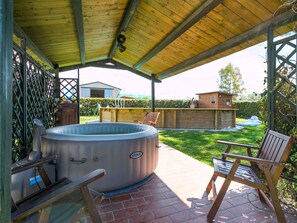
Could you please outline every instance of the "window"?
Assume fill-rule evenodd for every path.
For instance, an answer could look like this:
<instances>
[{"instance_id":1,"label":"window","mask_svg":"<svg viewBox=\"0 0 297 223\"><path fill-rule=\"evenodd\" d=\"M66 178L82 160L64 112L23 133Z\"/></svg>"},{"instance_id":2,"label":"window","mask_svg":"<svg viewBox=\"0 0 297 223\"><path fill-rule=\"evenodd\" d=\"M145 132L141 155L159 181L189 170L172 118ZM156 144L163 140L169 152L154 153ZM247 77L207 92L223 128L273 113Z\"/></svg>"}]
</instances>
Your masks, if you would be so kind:
<instances>
[{"instance_id":1,"label":"window","mask_svg":"<svg viewBox=\"0 0 297 223\"><path fill-rule=\"evenodd\" d=\"M91 89L90 96L92 98L104 98L104 90L95 89Z\"/></svg>"},{"instance_id":2,"label":"window","mask_svg":"<svg viewBox=\"0 0 297 223\"><path fill-rule=\"evenodd\" d=\"M210 100L212 104L215 104L215 101L216 97L215 96L211 96Z\"/></svg>"},{"instance_id":3,"label":"window","mask_svg":"<svg viewBox=\"0 0 297 223\"><path fill-rule=\"evenodd\" d=\"M227 106L231 106L231 99L226 99L226 104Z\"/></svg>"}]
</instances>

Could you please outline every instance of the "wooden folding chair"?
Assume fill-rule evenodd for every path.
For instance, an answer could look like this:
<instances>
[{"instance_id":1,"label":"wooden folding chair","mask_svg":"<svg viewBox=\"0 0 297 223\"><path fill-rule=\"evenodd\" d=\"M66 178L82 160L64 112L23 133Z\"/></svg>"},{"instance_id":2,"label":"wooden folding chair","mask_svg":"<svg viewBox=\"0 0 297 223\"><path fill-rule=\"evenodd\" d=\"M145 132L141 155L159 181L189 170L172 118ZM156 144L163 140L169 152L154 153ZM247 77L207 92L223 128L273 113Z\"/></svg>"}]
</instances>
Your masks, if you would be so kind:
<instances>
[{"instance_id":1,"label":"wooden folding chair","mask_svg":"<svg viewBox=\"0 0 297 223\"><path fill-rule=\"evenodd\" d=\"M267 130L260 147L223 141L219 141L217 142L227 146L226 150L222 154L222 158L213 158L214 168L214 173L205 191L208 193L213 189L214 197L214 201L208 213L207 218L210 223L215 216L222 202L226 192L231 182L234 181L250 186L257 189L259 194L259 197L262 202L266 201L276 214L278 222L286 222L284 214L281 208L277 192L276 186L284 166L283 162L287 160L294 142L294 138L276 132L271 130ZM243 147L247 149L247 156L245 156L230 154L231 147ZM215 182L218 176L224 178L225 178L224 182L218 194L216 194ZM252 149L258 149L257 157L252 157ZM240 164L242 160L250 162L250 165L246 165ZM260 180L258 175L262 172L265 179ZM235 159L235 162L227 161L226 158ZM269 193L270 199L267 198L264 192Z\"/></svg>"},{"instance_id":2,"label":"wooden folding chair","mask_svg":"<svg viewBox=\"0 0 297 223\"><path fill-rule=\"evenodd\" d=\"M160 112L148 112L145 116L143 121L138 121L139 124L143 124L150 125L156 127L154 126L158 123L157 122Z\"/></svg>"},{"instance_id":3,"label":"wooden folding chair","mask_svg":"<svg viewBox=\"0 0 297 223\"><path fill-rule=\"evenodd\" d=\"M64 178L56 182L51 182L51 181L46 172L43 165L57 159L56 155L51 156L31 161L19 166L14 166L12 169L12 175L32 168L37 168L38 171L42 180L42 184L39 190L31 194L16 202L14 202L12 198L11 213L11 218L12 222L23 222L25 218L29 222L37 222L41 223L50 222L78 222L80 218L84 216L84 212L88 211L92 222L97 223L102 222L95 204L95 199L102 199L103 194L97 193L94 197L88 187L89 184L102 177L106 174L105 169L98 169L74 181Z\"/></svg>"}]
</instances>

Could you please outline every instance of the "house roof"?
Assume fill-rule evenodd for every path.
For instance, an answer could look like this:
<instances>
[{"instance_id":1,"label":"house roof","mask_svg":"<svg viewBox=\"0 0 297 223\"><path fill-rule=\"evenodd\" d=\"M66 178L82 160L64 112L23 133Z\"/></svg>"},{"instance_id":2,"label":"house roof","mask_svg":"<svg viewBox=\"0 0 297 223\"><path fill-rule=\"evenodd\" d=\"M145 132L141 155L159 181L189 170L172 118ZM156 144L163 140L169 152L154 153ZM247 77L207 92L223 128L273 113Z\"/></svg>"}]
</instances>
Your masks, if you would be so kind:
<instances>
[{"instance_id":1,"label":"house roof","mask_svg":"<svg viewBox=\"0 0 297 223\"><path fill-rule=\"evenodd\" d=\"M214 94L214 93L218 94L233 95L237 95L235 94L226 92L218 91L214 91L212 92L206 92L200 93L196 93L196 95L201 95L210 94Z\"/></svg>"},{"instance_id":2,"label":"house roof","mask_svg":"<svg viewBox=\"0 0 297 223\"><path fill-rule=\"evenodd\" d=\"M75 0L53 0L49 1L39 0L14 0L14 39L17 44L22 39L26 39L26 47L33 57L50 69L59 67L60 71L89 66L106 67L120 69L126 69L149 79L153 76L157 80L161 80L198 66L202 65L267 40L268 27L273 27L275 37L293 30L297 15L291 8L295 1L289 1L283 6L286 0L177 0L173 1L163 0ZM123 47L127 48L122 52L118 49Z\"/></svg>"},{"instance_id":3,"label":"house roof","mask_svg":"<svg viewBox=\"0 0 297 223\"><path fill-rule=\"evenodd\" d=\"M79 85L81 86L79 87L86 88L91 88L106 89L111 89L114 90L112 89L122 90L119 88L115 87L111 85L106 84L98 81L94 82L92 82Z\"/></svg>"}]
</instances>

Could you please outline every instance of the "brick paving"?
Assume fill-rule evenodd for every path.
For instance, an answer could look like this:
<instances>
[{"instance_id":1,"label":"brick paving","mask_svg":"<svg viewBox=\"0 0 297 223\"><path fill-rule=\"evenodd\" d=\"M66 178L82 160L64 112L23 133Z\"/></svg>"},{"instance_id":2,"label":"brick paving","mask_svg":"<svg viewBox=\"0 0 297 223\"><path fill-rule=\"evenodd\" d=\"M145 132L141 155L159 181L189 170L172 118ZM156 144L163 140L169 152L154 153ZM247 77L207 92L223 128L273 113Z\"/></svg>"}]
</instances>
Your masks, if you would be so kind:
<instances>
[{"instance_id":1,"label":"brick paving","mask_svg":"<svg viewBox=\"0 0 297 223\"><path fill-rule=\"evenodd\" d=\"M207 197L204 191L207 184L212 174L212 168L166 145L161 144L159 162L158 166L152 179L144 185L138 188L122 194L108 197L98 206L100 214L104 223L139 223L143 222L156 223L202 223L207 222L206 216L212 203L211 199ZM254 190L236 183L232 183L216 216L213 222L229 222L233 223L244 222L262 222L273 223L277 222L275 215L268 206L260 202ZM287 222L297 222L297 218L296 214L285 213ZM218 182L217 190L222 182Z\"/></svg>"}]
</instances>

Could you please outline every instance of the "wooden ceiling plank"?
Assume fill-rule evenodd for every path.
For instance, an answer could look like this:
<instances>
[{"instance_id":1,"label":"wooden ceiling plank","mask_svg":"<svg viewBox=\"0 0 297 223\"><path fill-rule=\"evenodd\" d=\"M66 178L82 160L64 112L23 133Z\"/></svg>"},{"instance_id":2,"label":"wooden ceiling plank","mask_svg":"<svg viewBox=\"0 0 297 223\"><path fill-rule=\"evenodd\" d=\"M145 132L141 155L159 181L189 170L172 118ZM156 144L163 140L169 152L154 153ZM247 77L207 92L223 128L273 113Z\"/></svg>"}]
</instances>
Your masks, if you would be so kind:
<instances>
[{"instance_id":1,"label":"wooden ceiling plank","mask_svg":"<svg viewBox=\"0 0 297 223\"><path fill-rule=\"evenodd\" d=\"M238 0L239 3L243 5L243 7L244 7L252 13L258 18L263 21L265 21L271 17L272 16L271 12L264 7L259 3L256 1Z\"/></svg>"},{"instance_id":2,"label":"wooden ceiling plank","mask_svg":"<svg viewBox=\"0 0 297 223\"><path fill-rule=\"evenodd\" d=\"M14 33L17 37L21 39L25 39L27 47L36 55L48 66L49 66L50 69L54 69L54 65L52 63L40 50L34 43L26 34L18 25L15 21L13 25Z\"/></svg>"},{"instance_id":3,"label":"wooden ceiling plank","mask_svg":"<svg viewBox=\"0 0 297 223\"><path fill-rule=\"evenodd\" d=\"M85 64L86 60L85 51L84 30L83 23L82 4L82 0L72 0L72 4L74 12L74 15L76 23L77 36L79 45L81 62L83 64Z\"/></svg>"},{"instance_id":4,"label":"wooden ceiling plank","mask_svg":"<svg viewBox=\"0 0 297 223\"><path fill-rule=\"evenodd\" d=\"M164 71L157 75L158 79L163 79L171 76L175 73L183 69L208 58L232 48L245 42L253 39L266 33L268 28L271 26L279 27L280 26L288 23L297 19L296 13L292 11L288 11L277 16L243 33L216 46L211 49L193 57L171 68Z\"/></svg>"},{"instance_id":5,"label":"wooden ceiling plank","mask_svg":"<svg viewBox=\"0 0 297 223\"><path fill-rule=\"evenodd\" d=\"M221 0L208 0L192 14L183 22L172 32L158 44L146 55L138 62L133 66L137 69L139 68L149 60L172 42L186 31L206 15L218 5L223 1Z\"/></svg>"},{"instance_id":6,"label":"wooden ceiling plank","mask_svg":"<svg viewBox=\"0 0 297 223\"><path fill-rule=\"evenodd\" d=\"M113 58L115 52L117 48L117 36L122 33L120 32L125 32L129 25L132 19L133 18L136 11L140 2L140 0L131 0L129 4L128 8L125 14L121 24L118 30L114 39L114 41L108 56L109 58Z\"/></svg>"},{"instance_id":7,"label":"wooden ceiling plank","mask_svg":"<svg viewBox=\"0 0 297 223\"><path fill-rule=\"evenodd\" d=\"M272 13L274 14L277 10L279 7L279 2L275 1L267 0L257 0L259 3Z\"/></svg>"}]
</instances>

